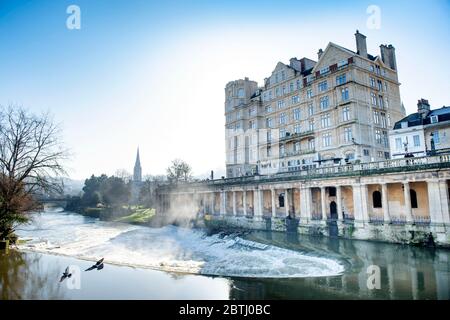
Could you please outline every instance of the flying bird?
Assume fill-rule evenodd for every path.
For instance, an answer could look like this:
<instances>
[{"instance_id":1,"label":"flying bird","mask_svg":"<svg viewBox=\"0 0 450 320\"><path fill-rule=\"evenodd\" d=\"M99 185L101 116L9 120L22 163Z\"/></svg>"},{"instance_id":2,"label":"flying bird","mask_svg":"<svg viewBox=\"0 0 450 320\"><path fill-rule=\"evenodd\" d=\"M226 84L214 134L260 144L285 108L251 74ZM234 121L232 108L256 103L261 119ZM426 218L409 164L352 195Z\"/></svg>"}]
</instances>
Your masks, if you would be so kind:
<instances>
[{"instance_id":1,"label":"flying bird","mask_svg":"<svg viewBox=\"0 0 450 320\"><path fill-rule=\"evenodd\" d=\"M66 278L70 278L72 275L73 274L69 273L69 267L67 267L62 275L60 279L60 282L64 281Z\"/></svg>"},{"instance_id":2,"label":"flying bird","mask_svg":"<svg viewBox=\"0 0 450 320\"><path fill-rule=\"evenodd\" d=\"M99 270L103 269L104 266L103 263L104 258L103 258L99 260L94 264L94 265L85 270L86 271L90 271L95 269Z\"/></svg>"}]
</instances>

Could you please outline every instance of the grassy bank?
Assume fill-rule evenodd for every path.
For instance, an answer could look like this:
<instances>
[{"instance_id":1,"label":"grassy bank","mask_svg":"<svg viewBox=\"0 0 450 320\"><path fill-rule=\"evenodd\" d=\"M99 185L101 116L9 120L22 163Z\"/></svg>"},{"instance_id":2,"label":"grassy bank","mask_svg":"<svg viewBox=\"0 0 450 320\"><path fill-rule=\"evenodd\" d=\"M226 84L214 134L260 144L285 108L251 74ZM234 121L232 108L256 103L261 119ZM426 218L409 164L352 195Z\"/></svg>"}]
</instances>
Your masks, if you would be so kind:
<instances>
[{"instance_id":1,"label":"grassy bank","mask_svg":"<svg viewBox=\"0 0 450 320\"><path fill-rule=\"evenodd\" d=\"M130 223L143 224L148 224L155 214L155 209L147 208L135 207L131 209L132 213L128 215L116 219L113 221L119 222Z\"/></svg>"}]
</instances>

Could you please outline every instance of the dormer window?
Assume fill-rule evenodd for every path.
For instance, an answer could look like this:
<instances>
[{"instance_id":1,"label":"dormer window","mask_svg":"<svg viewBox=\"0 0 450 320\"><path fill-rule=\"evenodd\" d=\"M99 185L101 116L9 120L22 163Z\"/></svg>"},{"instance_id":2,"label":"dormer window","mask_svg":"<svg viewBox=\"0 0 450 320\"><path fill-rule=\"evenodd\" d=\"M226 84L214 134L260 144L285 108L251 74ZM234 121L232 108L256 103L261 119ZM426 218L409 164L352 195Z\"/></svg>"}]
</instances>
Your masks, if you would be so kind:
<instances>
[{"instance_id":1,"label":"dormer window","mask_svg":"<svg viewBox=\"0 0 450 320\"><path fill-rule=\"evenodd\" d=\"M430 117L430 121L432 124L437 123L438 123L438 117L437 115L433 115Z\"/></svg>"},{"instance_id":2,"label":"dormer window","mask_svg":"<svg viewBox=\"0 0 450 320\"><path fill-rule=\"evenodd\" d=\"M408 122L407 121L403 121L402 123L401 121L401 128L407 128L408 126Z\"/></svg>"}]
</instances>

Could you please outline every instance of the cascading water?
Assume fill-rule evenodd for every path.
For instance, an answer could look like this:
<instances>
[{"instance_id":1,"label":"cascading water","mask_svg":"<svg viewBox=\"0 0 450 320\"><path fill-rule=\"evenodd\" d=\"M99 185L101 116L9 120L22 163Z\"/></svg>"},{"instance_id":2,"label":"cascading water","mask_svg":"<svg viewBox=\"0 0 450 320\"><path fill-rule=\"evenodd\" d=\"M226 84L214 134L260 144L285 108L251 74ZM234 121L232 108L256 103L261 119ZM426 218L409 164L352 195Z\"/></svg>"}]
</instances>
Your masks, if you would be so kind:
<instances>
[{"instance_id":1,"label":"cascading water","mask_svg":"<svg viewBox=\"0 0 450 320\"><path fill-rule=\"evenodd\" d=\"M35 216L33 222L18 231L20 237L30 239L24 244L20 245L21 249L76 257L83 259L94 260L100 257L105 257L105 262L110 263L163 270L167 271L222 276L272 278L307 277L332 276L342 274L344 270L343 265L333 258L312 255L243 239L237 235L216 234L209 237L201 230L167 226L160 228L151 228L119 223L104 222L70 213L53 210Z\"/></svg>"}]
</instances>

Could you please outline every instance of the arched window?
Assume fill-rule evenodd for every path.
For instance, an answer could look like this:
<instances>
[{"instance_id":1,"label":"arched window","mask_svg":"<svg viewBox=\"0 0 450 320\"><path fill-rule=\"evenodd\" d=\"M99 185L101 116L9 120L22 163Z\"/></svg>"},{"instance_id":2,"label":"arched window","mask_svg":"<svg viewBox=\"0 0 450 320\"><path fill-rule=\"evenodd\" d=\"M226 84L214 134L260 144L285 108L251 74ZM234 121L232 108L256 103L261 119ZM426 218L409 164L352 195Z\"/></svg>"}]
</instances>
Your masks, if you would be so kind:
<instances>
[{"instance_id":1,"label":"arched window","mask_svg":"<svg viewBox=\"0 0 450 320\"><path fill-rule=\"evenodd\" d=\"M372 195L373 201L373 208L382 208L382 196L380 192L378 191L374 191Z\"/></svg>"},{"instance_id":2,"label":"arched window","mask_svg":"<svg viewBox=\"0 0 450 320\"><path fill-rule=\"evenodd\" d=\"M418 204L416 191L412 189L410 189L411 208L418 208Z\"/></svg>"},{"instance_id":3,"label":"arched window","mask_svg":"<svg viewBox=\"0 0 450 320\"><path fill-rule=\"evenodd\" d=\"M284 207L284 201L285 203L284 198L284 193L283 193L281 194L280 194L278 198L279 202L279 206L280 208Z\"/></svg>"}]
</instances>

